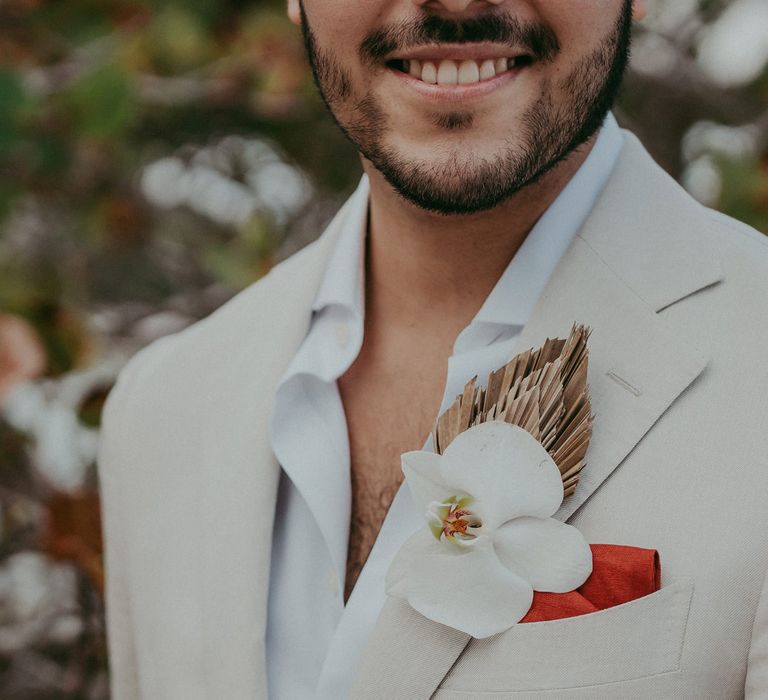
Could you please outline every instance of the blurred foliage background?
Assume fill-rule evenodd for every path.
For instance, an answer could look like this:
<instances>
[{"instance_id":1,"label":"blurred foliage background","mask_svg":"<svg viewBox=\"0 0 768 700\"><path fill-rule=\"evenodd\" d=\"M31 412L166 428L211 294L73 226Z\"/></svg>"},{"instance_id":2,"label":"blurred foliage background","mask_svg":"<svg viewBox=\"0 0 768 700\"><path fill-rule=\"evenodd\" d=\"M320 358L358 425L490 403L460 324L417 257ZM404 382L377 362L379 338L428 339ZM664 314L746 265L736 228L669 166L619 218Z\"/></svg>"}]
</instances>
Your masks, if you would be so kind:
<instances>
[{"instance_id":1,"label":"blurred foliage background","mask_svg":"<svg viewBox=\"0 0 768 700\"><path fill-rule=\"evenodd\" d=\"M108 682L103 620L101 546L94 460L101 406L119 368L140 346L201 318L317 235L361 174L356 154L337 131L312 87L299 32L285 18L282 0L5 0L0 3L0 695L3 699L108 698ZM617 112L621 122L638 134L662 165L699 199L768 233L768 2L764 0L656 0L647 21L636 29L633 62Z\"/></svg>"}]
</instances>

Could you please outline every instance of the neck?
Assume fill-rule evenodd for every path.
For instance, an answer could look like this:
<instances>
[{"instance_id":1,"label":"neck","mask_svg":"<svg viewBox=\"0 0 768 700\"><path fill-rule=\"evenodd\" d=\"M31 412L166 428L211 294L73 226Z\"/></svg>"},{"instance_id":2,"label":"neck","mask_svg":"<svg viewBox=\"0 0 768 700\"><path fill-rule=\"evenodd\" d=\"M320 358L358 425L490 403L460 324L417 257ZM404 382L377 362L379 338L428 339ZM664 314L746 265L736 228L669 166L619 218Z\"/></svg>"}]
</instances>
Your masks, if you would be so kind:
<instances>
[{"instance_id":1,"label":"neck","mask_svg":"<svg viewBox=\"0 0 768 700\"><path fill-rule=\"evenodd\" d=\"M491 210L469 215L442 215L426 211L403 199L367 160L362 164L369 177L371 194L368 243L366 261L366 317L382 324L426 328L452 337L470 322L538 220L570 180L592 150L596 136L538 181Z\"/></svg>"}]
</instances>

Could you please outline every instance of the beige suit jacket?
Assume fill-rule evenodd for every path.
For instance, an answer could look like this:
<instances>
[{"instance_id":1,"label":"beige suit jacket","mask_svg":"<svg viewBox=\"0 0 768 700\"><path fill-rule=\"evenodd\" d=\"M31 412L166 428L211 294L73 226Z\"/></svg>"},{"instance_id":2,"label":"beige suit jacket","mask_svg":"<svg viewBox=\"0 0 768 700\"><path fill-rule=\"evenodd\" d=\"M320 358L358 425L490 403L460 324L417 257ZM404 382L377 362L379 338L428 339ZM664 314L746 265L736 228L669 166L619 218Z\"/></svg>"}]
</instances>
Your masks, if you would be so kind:
<instances>
[{"instance_id":1,"label":"beige suit jacket","mask_svg":"<svg viewBox=\"0 0 768 700\"><path fill-rule=\"evenodd\" d=\"M578 527L589 542L626 544L658 549L663 566L660 591L605 611L563 620L524 624L482 642L427 620L393 598L387 602L361 666L353 694L357 698L521 699L578 698L768 698L768 449L764 441L768 430L768 241L754 231L695 203L652 161L638 141L627 132L623 152L604 193L557 268L522 335L521 349L567 332L574 321L592 326L590 376L596 421L586 469L575 493L564 501L557 517ZM141 352L122 374L106 409L100 461L105 524L109 639L115 700L249 700L266 697L264 638L272 527L279 470L267 434L275 386L307 330L312 300L344 215L344 207L322 236L202 322Z\"/></svg>"}]
</instances>

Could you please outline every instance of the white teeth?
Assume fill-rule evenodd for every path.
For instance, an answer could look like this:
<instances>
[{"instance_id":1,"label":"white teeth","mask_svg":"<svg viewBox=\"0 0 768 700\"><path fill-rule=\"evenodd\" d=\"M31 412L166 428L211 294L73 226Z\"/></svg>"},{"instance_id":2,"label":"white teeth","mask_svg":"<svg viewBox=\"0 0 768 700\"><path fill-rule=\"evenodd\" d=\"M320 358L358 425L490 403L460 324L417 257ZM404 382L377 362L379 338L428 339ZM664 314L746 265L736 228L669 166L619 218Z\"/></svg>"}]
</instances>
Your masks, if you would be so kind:
<instances>
[{"instance_id":1,"label":"white teeth","mask_svg":"<svg viewBox=\"0 0 768 700\"><path fill-rule=\"evenodd\" d=\"M488 59L482 62L479 69L479 79L482 80L491 79L489 78L495 77L496 73L495 65L493 60Z\"/></svg>"},{"instance_id":2,"label":"white teeth","mask_svg":"<svg viewBox=\"0 0 768 700\"><path fill-rule=\"evenodd\" d=\"M458 69L454 61L444 60L440 62L437 71L437 83L441 85L449 85L458 83Z\"/></svg>"},{"instance_id":3,"label":"white teeth","mask_svg":"<svg viewBox=\"0 0 768 700\"><path fill-rule=\"evenodd\" d=\"M462 85L471 84L490 79L516 66L516 58L498 58L479 61L469 59L458 62L453 60L429 61L421 61L415 59L403 60L402 68L406 73L427 83L445 85Z\"/></svg>"},{"instance_id":4,"label":"white teeth","mask_svg":"<svg viewBox=\"0 0 768 700\"><path fill-rule=\"evenodd\" d=\"M458 83L461 84L477 83L480 79L479 69L477 63L472 60L466 60L461 62L458 68Z\"/></svg>"},{"instance_id":5,"label":"white teeth","mask_svg":"<svg viewBox=\"0 0 768 700\"><path fill-rule=\"evenodd\" d=\"M427 83L433 84L437 83L437 69L434 63L429 61L425 61L422 66L421 80Z\"/></svg>"}]
</instances>

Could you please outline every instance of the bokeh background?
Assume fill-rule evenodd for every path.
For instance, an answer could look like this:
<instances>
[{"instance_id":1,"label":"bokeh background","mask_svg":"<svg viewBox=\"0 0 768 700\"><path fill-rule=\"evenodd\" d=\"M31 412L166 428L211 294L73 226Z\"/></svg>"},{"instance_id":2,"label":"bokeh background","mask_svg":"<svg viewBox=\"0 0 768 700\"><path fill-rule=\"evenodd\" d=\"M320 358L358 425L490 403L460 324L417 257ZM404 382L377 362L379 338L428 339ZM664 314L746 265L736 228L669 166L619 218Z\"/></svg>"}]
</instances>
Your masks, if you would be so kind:
<instances>
[{"instance_id":1,"label":"bokeh background","mask_svg":"<svg viewBox=\"0 0 768 700\"><path fill-rule=\"evenodd\" d=\"M102 404L120 366L143 345L202 317L265 273L273 263L314 239L361 174L356 155L335 128L312 87L298 30L287 22L281 0L1 0L0 5L0 698L104 700L110 694L103 618L101 545L94 459ZM661 164L697 198L768 233L768 0L661 0L651 3L651 16L636 31L633 62L617 112L620 122L637 133Z\"/></svg>"}]
</instances>

